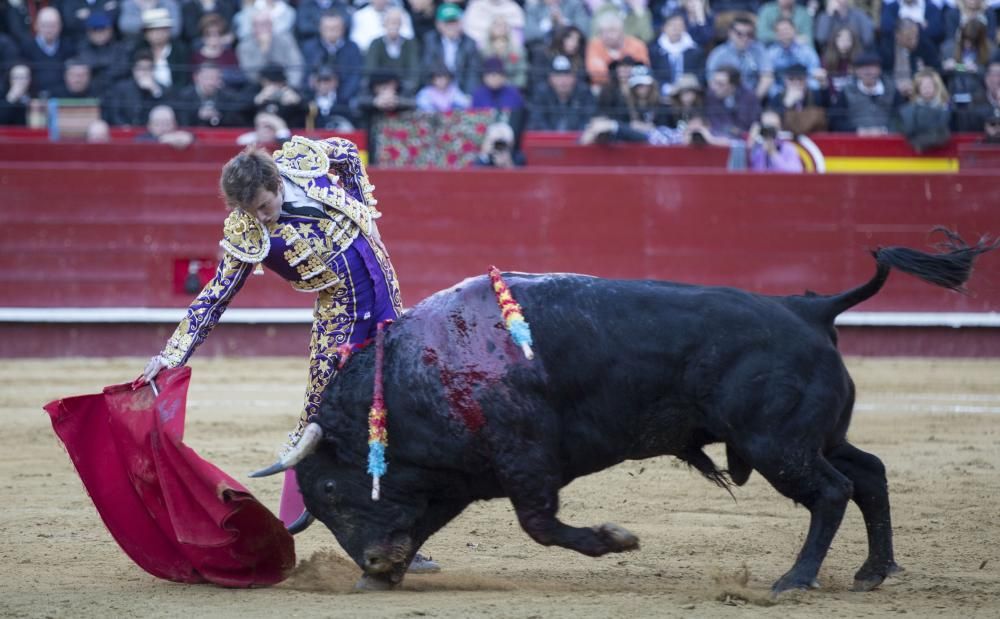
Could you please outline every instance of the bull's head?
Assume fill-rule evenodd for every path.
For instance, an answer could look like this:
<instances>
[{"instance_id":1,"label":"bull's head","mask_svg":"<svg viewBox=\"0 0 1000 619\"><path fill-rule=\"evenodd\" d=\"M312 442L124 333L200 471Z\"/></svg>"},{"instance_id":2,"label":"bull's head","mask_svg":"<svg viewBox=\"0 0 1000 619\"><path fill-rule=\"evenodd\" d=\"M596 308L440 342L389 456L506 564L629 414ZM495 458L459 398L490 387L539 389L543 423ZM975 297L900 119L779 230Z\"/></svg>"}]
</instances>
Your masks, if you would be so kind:
<instances>
[{"instance_id":1,"label":"bull's head","mask_svg":"<svg viewBox=\"0 0 1000 619\"><path fill-rule=\"evenodd\" d=\"M400 583L413 556L425 540L444 523L435 518L428 519L427 501L419 490L419 474L408 473L406 467L394 466L391 475L383 480L380 500L373 500L371 494L371 479L366 470L363 453L339 454L332 443L322 440L323 431L318 424L310 423L295 447L273 465L251 474L255 477L273 474L295 466L300 489L309 513L326 524L341 545L364 572L365 576L358 586L376 589L390 588Z\"/></svg>"}]
</instances>

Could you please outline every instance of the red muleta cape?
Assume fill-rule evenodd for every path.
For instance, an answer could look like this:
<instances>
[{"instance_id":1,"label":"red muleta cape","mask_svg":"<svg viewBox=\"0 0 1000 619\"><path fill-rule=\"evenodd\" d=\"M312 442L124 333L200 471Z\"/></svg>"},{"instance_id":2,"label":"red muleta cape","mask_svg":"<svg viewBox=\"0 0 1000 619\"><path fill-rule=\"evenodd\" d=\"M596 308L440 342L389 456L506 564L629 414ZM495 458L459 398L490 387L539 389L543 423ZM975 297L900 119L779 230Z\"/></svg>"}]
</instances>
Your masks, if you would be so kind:
<instances>
[{"instance_id":1,"label":"red muleta cape","mask_svg":"<svg viewBox=\"0 0 1000 619\"><path fill-rule=\"evenodd\" d=\"M241 485L182 443L190 367L161 371L156 380L160 393L155 398L149 385L122 384L106 387L102 393L55 400L45 406L57 435L62 440L103 521L124 552L143 569L157 577L184 583L208 582L228 587L247 587L282 582L295 565L294 541L281 522Z\"/></svg>"}]
</instances>

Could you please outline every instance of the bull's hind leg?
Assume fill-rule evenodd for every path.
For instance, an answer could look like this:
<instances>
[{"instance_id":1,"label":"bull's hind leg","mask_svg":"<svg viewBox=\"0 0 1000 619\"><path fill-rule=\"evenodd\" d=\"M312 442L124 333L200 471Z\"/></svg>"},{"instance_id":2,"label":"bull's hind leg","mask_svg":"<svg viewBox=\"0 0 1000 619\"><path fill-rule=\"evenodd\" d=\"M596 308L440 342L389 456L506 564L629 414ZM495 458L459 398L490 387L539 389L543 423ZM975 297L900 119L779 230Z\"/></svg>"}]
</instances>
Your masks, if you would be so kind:
<instances>
[{"instance_id":1,"label":"bull's hind leg","mask_svg":"<svg viewBox=\"0 0 1000 619\"><path fill-rule=\"evenodd\" d=\"M882 583L886 577L901 570L894 560L888 487L884 465L878 457L863 451L846 442L828 453L831 464L853 482L852 499L860 508L866 525L869 551L867 559L855 575L854 591L869 591Z\"/></svg>"},{"instance_id":2,"label":"bull's hind leg","mask_svg":"<svg viewBox=\"0 0 1000 619\"><path fill-rule=\"evenodd\" d=\"M792 589L805 589L817 586L816 577L845 512L852 490L851 482L818 453L784 452L773 460L752 459L754 467L782 494L807 508L810 513L810 525L806 539L793 567L774 584L772 590L776 594Z\"/></svg>"}]
</instances>

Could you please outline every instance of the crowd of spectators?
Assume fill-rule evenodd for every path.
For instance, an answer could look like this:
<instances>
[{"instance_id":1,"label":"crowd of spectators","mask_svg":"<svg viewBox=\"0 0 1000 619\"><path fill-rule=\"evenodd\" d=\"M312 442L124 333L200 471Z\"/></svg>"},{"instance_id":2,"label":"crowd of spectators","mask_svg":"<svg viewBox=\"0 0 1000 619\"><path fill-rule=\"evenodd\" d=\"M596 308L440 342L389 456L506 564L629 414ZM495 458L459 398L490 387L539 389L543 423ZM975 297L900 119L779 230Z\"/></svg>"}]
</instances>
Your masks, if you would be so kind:
<instances>
[{"instance_id":1,"label":"crowd of spectators","mask_svg":"<svg viewBox=\"0 0 1000 619\"><path fill-rule=\"evenodd\" d=\"M663 143L760 138L761 129L776 125L796 135L825 130L870 135L899 132L919 151L947 141L952 131L981 132L1000 123L1000 56L997 52L1000 0L804 0L499 0L155 0L0 0L0 124L25 125L33 98L97 98L105 125L149 127L152 113L181 127L269 127L344 130L369 127L381 116L416 110L432 113L491 108L514 129L514 142L524 129L562 131Z\"/></svg>"}]
</instances>

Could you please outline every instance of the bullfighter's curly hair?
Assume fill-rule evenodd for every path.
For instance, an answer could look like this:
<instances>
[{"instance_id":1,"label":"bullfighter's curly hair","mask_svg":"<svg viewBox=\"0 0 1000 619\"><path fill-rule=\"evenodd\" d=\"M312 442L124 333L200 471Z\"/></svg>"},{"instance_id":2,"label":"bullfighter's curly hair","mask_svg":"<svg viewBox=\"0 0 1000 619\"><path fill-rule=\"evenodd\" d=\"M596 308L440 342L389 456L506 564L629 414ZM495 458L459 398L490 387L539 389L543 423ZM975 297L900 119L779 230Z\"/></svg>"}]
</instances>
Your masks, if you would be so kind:
<instances>
[{"instance_id":1,"label":"bullfighter's curly hair","mask_svg":"<svg viewBox=\"0 0 1000 619\"><path fill-rule=\"evenodd\" d=\"M263 189L276 193L280 192L281 180L277 166L271 156L261 148L251 145L224 165L220 179L220 189L227 206L231 208L243 208L257 206L252 204L259 191Z\"/></svg>"}]
</instances>

